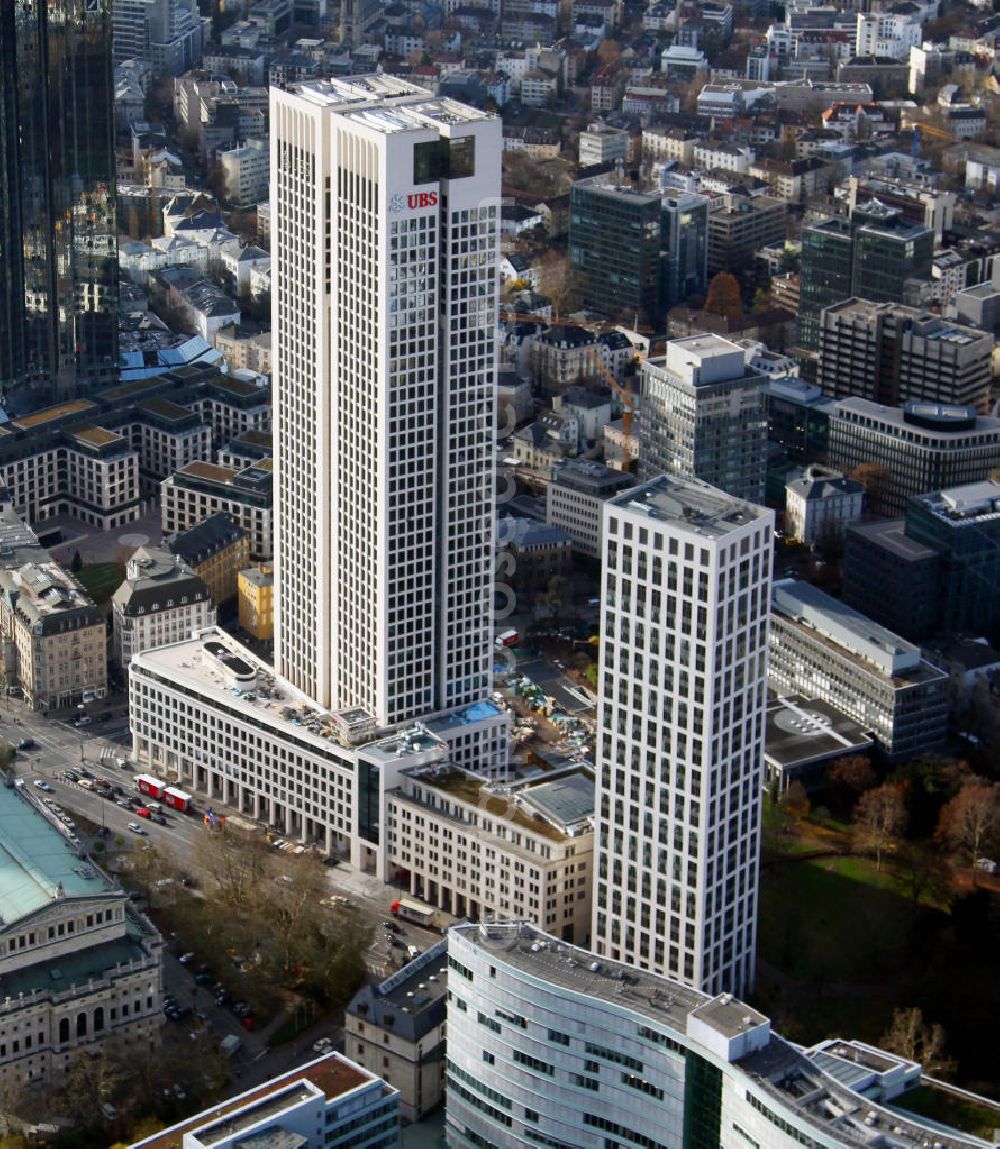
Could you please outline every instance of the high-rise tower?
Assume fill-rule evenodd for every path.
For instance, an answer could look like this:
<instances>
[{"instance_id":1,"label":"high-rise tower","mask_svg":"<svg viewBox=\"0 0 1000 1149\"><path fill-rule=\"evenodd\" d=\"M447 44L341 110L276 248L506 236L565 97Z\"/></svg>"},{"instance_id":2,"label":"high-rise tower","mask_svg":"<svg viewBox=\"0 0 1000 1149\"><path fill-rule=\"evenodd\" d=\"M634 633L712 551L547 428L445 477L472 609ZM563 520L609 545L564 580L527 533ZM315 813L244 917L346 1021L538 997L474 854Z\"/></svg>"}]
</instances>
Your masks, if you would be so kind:
<instances>
[{"instance_id":1,"label":"high-rise tower","mask_svg":"<svg viewBox=\"0 0 1000 1149\"><path fill-rule=\"evenodd\" d=\"M705 991L745 993L752 987L755 959L760 813L766 697L766 650L774 514L695 480L660 477L609 500L604 509L604 561L597 761L597 879L595 883L592 944L598 953L663 974Z\"/></svg>"},{"instance_id":2,"label":"high-rise tower","mask_svg":"<svg viewBox=\"0 0 1000 1149\"><path fill-rule=\"evenodd\" d=\"M444 725L459 758L477 769L493 769L474 730L492 690L493 430L501 135L500 120L391 77L374 76L302 84L289 91L272 90L272 249L274 266L277 672L326 707L364 709L382 726L462 711L463 721Z\"/></svg>"},{"instance_id":3,"label":"high-rise tower","mask_svg":"<svg viewBox=\"0 0 1000 1149\"><path fill-rule=\"evenodd\" d=\"M0 386L7 388L26 382L51 383L55 398L71 397L78 389L109 381L117 365L118 277L115 201L111 0L5 0L0 6Z\"/></svg>"}]
</instances>

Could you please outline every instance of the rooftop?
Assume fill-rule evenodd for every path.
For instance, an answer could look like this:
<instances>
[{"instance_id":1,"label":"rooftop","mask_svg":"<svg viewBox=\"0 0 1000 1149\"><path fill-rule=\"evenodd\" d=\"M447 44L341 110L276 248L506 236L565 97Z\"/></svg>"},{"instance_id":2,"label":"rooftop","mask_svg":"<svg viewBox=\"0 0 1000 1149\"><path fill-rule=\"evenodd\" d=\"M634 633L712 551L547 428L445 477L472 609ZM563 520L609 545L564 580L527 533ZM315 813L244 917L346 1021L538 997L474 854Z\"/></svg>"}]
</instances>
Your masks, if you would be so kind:
<instances>
[{"instance_id":1,"label":"rooftop","mask_svg":"<svg viewBox=\"0 0 1000 1149\"><path fill-rule=\"evenodd\" d=\"M290 92L319 107L327 108L370 129L387 135L406 130L424 130L428 128L494 120L495 116L446 97L429 98L426 89L397 77L383 74L304 81L291 87Z\"/></svg>"},{"instance_id":2,"label":"rooftop","mask_svg":"<svg viewBox=\"0 0 1000 1149\"><path fill-rule=\"evenodd\" d=\"M779 698L769 703L766 717L765 758L784 769L819 760L863 752L873 745L873 740L864 728L824 701L794 695Z\"/></svg>"},{"instance_id":3,"label":"rooftop","mask_svg":"<svg viewBox=\"0 0 1000 1149\"><path fill-rule=\"evenodd\" d=\"M953 526L962 527L996 520L1000 515L1000 483L993 480L986 480L981 482L955 487L917 496L914 500L937 518Z\"/></svg>"},{"instance_id":4,"label":"rooftop","mask_svg":"<svg viewBox=\"0 0 1000 1149\"><path fill-rule=\"evenodd\" d=\"M693 535L722 538L734 531L772 513L764 508L733 497L702 481L661 476L653 480L623 493L610 500L608 505L635 513L643 513L653 520L668 523Z\"/></svg>"},{"instance_id":5,"label":"rooftop","mask_svg":"<svg viewBox=\"0 0 1000 1149\"><path fill-rule=\"evenodd\" d=\"M96 867L80 859L68 838L21 787L2 785L0 789L0 925L5 927L46 907L61 898L91 897L111 892L114 886Z\"/></svg>"},{"instance_id":6,"label":"rooftop","mask_svg":"<svg viewBox=\"0 0 1000 1149\"><path fill-rule=\"evenodd\" d=\"M899 558L909 562L935 560L938 556L936 551L905 534L905 520L892 520L888 521L853 525L848 529L853 533L858 534L868 542L893 553Z\"/></svg>"},{"instance_id":7,"label":"rooftop","mask_svg":"<svg viewBox=\"0 0 1000 1149\"><path fill-rule=\"evenodd\" d=\"M38 427L44 424L63 420L73 416L95 413L97 409L97 405L89 400L79 399L46 408L12 420L12 424L19 429L28 429Z\"/></svg>"},{"instance_id":8,"label":"rooftop","mask_svg":"<svg viewBox=\"0 0 1000 1149\"><path fill-rule=\"evenodd\" d=\"M372 1074L339 1054L334 1052L299 1067L269 1081L260 1087L244 1092L136 1144L135 1149L183 1149L186 1135L197 1135L201 1141L201 1131L219 1127L221 1120L238 1121L240 1114L268 1102L279 1095L287 1100L289 1089L298 1086L311 1086L318 1090L330 1101L378 1079ZM202 1144L211 1145L213 1141L207 1140Z\"/></svg>"}]
</instances>

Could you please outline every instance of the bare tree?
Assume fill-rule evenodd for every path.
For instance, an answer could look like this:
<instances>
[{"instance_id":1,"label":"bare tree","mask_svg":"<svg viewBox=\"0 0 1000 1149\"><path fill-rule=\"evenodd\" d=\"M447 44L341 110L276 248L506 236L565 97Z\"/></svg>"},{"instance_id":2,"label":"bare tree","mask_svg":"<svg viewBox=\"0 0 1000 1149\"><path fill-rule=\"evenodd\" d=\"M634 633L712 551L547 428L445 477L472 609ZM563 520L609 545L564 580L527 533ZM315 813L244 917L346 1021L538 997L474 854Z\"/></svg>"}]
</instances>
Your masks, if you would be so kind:
<instances>
[{"instance_id":1,"label":"bare tree","mask_svg":"<svg viewBox=\"0 0 1000 1149\"><path fill-rule=\"evenodd\" d=\"M966 856L974 873L978 862L1000 839L1000 785L969 780L942 809L936 833L937 838Z\"/></svg>"},{"instance_id":2,"label":"bare tree","mask_svg":"<svg viewBox=\"0 0 1000 1149\"><path fill-rule=\"evenodd\" d=\"M846 812L853 808L861 794L875 786L877 779L868 758L861 755L849 755L834 761L826 772L825 781L839 809Z\"/></svg>"},{"instance_id":3,"label":"bare tree","mask_svg":"<svg viewBox=\"0 0 1000 1149\"><path fill-rule=\"evenodd\" d=\"M957 1067L956 1061L943 1055L947 1037L944 1030L939 1024L927 1025L924 1021L921 1008L913 1007L895 1009L889 1028L879 1041L881 1047L911 1061L919 1062L926 1073L941 1077L951 1076Z\"/></svg>"},{"instance_id":4,"label":"bare tree","mask_svg":"<svg viewBox=\"0 0 1000 1149\"><path fill-rule=\"evenodd\" d=\"M894 847L896 839L905 829L908 817L901 787L891 784L886 784L863 794L855 809L856 832L859 845L876 856L876 869L880 871L883 852Z\"/></svg>"}]
</instances>

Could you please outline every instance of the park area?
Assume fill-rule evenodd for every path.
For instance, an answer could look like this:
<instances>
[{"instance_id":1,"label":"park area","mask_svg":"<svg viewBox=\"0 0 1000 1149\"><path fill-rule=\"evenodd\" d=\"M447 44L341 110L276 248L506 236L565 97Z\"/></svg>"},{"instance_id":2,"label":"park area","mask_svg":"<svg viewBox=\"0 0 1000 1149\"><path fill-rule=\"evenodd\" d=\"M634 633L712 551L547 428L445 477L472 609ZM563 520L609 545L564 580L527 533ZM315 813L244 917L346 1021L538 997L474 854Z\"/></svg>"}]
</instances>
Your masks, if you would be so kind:
<instances>
[{"instance_id":1,"label":"park area","mask_svg":"<svg viewBox=\"0 0 1000 1149\"><path fill-rule=\"evenodd\" d=\"M976 1092L1000 1099L1000 1076L995 1055L995 1019L1000 1013L996 955L1000 946L1000 878L970 864L968 852L955 848L941 825L950 802L962 787L952 765L929 761L896 783L904 813L876 840L844 794L828 796L845 812L839 817L796 796L791 803L766 802L759 928L758 973L754 1002L789 1040L809 1044L830 1036L852 1037L879 1044L922 1062L928 1072ZM981 780L971 775L964 784L978 786Z\"/></svg>"}]
</instances>

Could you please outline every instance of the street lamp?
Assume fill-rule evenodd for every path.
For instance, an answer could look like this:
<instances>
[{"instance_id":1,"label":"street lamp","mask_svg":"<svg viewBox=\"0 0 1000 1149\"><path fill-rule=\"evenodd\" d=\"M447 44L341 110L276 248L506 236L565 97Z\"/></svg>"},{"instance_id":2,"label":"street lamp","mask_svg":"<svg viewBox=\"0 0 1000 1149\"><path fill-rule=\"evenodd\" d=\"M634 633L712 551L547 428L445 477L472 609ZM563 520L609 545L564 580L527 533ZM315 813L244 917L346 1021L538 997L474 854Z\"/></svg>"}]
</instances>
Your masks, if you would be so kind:
<instances>
[{"instance_id":1,"label":"street lamp","mask_svg":"<svg viewBox=\"0 0 1000 1149\"><path fill-rule=\"evenodd\" d=\"M85 710L85 704L82 703L77 704L78 715L78 727L80 734L80 760L82 765L85 761L84 746L84 738L83 729L80 725L79 720L84 716Z\"/></svg>"}]
</instances>

